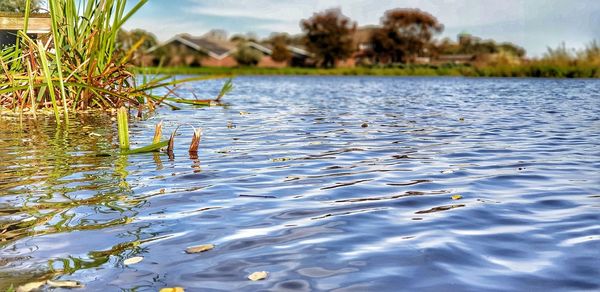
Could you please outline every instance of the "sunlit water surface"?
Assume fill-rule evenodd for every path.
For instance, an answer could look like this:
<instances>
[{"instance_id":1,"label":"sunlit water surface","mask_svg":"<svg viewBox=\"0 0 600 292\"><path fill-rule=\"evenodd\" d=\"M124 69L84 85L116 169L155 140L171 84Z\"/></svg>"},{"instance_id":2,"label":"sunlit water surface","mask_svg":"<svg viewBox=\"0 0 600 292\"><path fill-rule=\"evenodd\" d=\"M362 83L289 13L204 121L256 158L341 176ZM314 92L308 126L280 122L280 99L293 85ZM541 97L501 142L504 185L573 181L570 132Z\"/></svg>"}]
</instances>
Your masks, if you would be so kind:
<instances>
[{"instance_id":1,"label":"sunlit water surface","mask_svg":"<svg viewBox=\"0 0 600 292\"><path fill-rule=\"evenodd\" d=\"M33 122L0 117L0 289L49 278L82 281L86 291L153 290L178 285L189 291L222 290L295 290L386 291L409 290L453 291L600 290L600 81L591 80L473 79L452 78L248 77L235 79L235 91L227 97L228 107L168 109L130 125L133 143L140 145L151 141L154 124L164 119L166 135L181 123L173 160L165 154L118 155L115 125L105 116L72 116L69 126L55 127L51 117ZM215 96L221 83L216 81L183 88L182 95ZM186 153L192 130L188 124L205 129L198 158ZM216 249L198 254L185 254L185 247L213 243ZM255 283L246 278L251 272L269 271L269 279ZM127 266L122 261L133 256L144 256L143 262Z\"/></svg>"}]
</instances>

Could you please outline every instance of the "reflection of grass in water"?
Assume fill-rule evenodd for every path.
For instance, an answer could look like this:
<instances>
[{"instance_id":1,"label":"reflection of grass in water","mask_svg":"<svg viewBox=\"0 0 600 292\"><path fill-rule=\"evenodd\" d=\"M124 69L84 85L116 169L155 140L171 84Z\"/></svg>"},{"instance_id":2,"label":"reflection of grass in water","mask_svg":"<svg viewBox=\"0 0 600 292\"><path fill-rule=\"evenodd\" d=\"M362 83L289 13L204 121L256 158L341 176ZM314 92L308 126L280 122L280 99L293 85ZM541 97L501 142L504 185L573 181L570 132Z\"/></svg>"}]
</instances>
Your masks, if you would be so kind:
<instances>
[{"instance_id":1,"label":"reflection of grass in water","mask_svg":"<svg viewBox=\"0 0 600 292\"><path fill-rule=\"evenodd\" d=\"M138 208L146 203L149 197L164 194L164 191L136 196L128 180L129 155L123 155L114 147L117 137L110 122L106 117L78 116L70 118L71 123L58 125L50 118L34 120L22 120L20 124L10 118L0 117L0 149L4 150L0 154L0 248L8 248L17 241L29 237L80 231L100 230L130 223ZM145 227L139 227L133 234L134 240L118 244L109 250L93 251L82 257L72 256L51 260L46 268L22 266L32 259L15 259L0 265L0 282L12 282L18 284L55 277L62 274L69 274L81 269L97 267L108 262L111 256L132 255L141 252L139 244L143 242L140 229ZM151 153L158 170L163 167L159 153ZM17 267L17 263L26 270L3 275L2 271ZM195 173L199 170L200 164L197 157L192 160ZM0 285L0 292L7 288ZM199 131L195 137L199 142ZM14 246L15 251L21 247ZM114 237L107 240L114 241Z\"/></svg>"},{"instance_id":2,"label":"reflection of grass in water","mask_svg":"<svg viewBox=\"0 0 600 292\"><path fill-rule=\"evenodd\" d=\"M112 145L116 139L109 124L102 120L109 120L100 116L87 121L84 117L81 124L72 123L70 128L63 124L57 128L52 120L24 120L20 126L12 122L0 121L0 150L0 200L0 248L6 248L15 241L27 237L75 231L97 230L131 223L131 217L136 215L135 209L145 203L144 198L133 198L131 187L127 181L128 156L119 156L115 159L101 155L106 153L117 154ZM27 276L9 273L8 277L0 274L0 279L9 279L8 282L28 281L53 276L52 270L64 273L70 273L78 269L95 267L107 262L110 255L116 255L137 245L134 241L120 244L107 251L91 252L85 259L71 258L55 260L50 263L47 272L26 271ZM82 214L81 208L86 208L85 214L90 215L98 214L97 218L81 218L76 214ZM11 261L1 267L10 271ZM93 130L101 135L88 135ZM88 124L94 124L99 126L86 128ZM14 263L23 262L15 258ZM8 287L0 287L1 292Z\"/></svg>"},{"instance_id":3,"label":"reflection of grass in water","mask_svg":"<svg viewBox=\"0 0 600 292\"><path fill-rule=\"evenodd\" d=\"M133 235L137 238L135 240L119 243L106 250L92 251L88 252L87 257L78 257L70 256L49 260L47 270L42 271L21 273L13 274L9 276L5 276L0 273L0 278L11 278L11 284L15 287L31 282L42 281L55 278L62 275L70 275L80 270L100 267L110 261L111 258L117 258L120 263L125 259L145 252L145 248L141 246L145 243L160 239L162 238L140 239L143 227L136 229ZM0 282L0 291L9 287L3 287Z\"/></svg>"}]
</instances>

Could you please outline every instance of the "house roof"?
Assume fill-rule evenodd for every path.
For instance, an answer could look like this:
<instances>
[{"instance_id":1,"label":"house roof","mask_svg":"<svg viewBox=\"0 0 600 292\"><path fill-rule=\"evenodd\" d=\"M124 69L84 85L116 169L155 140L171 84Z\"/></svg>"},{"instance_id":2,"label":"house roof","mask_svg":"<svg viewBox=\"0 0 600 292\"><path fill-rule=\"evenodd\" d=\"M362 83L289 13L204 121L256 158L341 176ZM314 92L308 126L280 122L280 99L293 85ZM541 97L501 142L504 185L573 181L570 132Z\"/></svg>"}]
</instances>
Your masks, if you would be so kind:
<instances>
[{"instance_id":1,"label":"house roof","mask_svg":"<svg viewBox=\"0 0 600 292\"><path fill-rule=\"evenodd\" d=\"M181 39L182 38L195 45L201 50L211 55L221 56L226 55L237 47L235 43L220 39L209 36L193 37L189 35L181 35Z\"/></svg>"},{"instance_id":2,"label":"house roof","mask_svg":"<svg viewBox=\"0 0 600 292\"><path fill-rule=\"evenodd\" d=\"M174 42L179 42L193 49L207 54L211 57L220 60L225 58L237 50L238 43L213 37L209 34L200 37L196 37L186 34L179 34L170 39L162 44L149 49L149 53L160 47L167 45ZM272 55L272 49L269 45L265 45L254 42L247 42L246 45L255 49L267 55ZM288 48L293 54L297 55L309 57L313 55L301 48L293 46L288 46Z\"/></svg>"},{"instance_id":3,"label":"house roof","mask_svg":"<svg viewBox=\"0 0 600 292\"><path fill-rule=\"evenodd\" d=\"M178 42L183 44L195 50L208 54L209 56L220 60L225 58L231 54L236 48L236 44L232 42L225 40L219 39L209 36L194 37L186 34L179 34L170 39L162 44L149 49L149 53L153 51L160 47L162 47L174 42Z\"/></svg>"},{"instance_id":4,"label":"house roof","mask_svg":"<svg viewBox=\"0 0 600 292\"><path fill-rule=\"evenodd\" d=\"M353 36L354 44L357 46L361 44L367 43L371 43L371 38L375 30L379 28L379 26L372 25L368 26L358 27Z\"/></svg>"}]
</instances>

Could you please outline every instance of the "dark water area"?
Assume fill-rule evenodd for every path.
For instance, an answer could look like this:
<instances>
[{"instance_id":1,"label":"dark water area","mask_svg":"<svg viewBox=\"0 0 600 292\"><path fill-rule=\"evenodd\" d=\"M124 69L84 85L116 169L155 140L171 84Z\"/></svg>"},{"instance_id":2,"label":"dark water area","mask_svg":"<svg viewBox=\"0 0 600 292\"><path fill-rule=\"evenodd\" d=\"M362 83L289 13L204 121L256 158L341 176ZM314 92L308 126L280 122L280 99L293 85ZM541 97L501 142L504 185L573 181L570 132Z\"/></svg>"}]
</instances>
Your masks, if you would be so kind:
<instances>
[{"instance_id":1,"label":"dark water area","mask_svg":"<svg viewBox=\"0 0 600 292\"><path fill-rule=\"evenodd\" d=\"M155 115L130 125L133 144L151 142L154 124L163 119L167 133L182 123L173 160L165 154L118 155L115 122L104 116L73 116L70 125L56 128L51 118L20 123L8 117L0 118L0 289L44 279L78 280L85 285L84 291L156 291L162 287L182 286L188 291L234 290L317 291L598 291L600 287L600 80L313 77L237 77L234 92L226 98L228 107L162 109ZM187 124L204 128L199 157L191 157L186 153L192 130ZM184 88L200 96L216 94L220 82L214 81ZM215 249L199 254L185 254L186 247L214 243ZM253 282L245 278L255 271L269 271L267 280ZM136 256L145 258L137 264L124 265L123 260Z\"/></svg>"}]
</instances>

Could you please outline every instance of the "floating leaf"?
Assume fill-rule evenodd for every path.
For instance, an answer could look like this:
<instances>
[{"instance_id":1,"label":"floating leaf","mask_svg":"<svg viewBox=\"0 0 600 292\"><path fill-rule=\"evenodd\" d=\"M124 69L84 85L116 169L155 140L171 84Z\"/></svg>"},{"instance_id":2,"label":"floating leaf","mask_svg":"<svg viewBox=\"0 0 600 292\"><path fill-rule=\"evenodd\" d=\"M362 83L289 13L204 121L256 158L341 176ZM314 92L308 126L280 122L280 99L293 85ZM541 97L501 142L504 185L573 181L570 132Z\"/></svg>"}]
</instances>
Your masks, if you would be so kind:
<instances>
[{"instance_id":1,"label":"floating leaf","mask_svg":"<svg viewBox=\"0 0 600 292\"><path fill-rule=\"evenodd\" d=\"M275 162L283 162L291 160L291 158L283 157L279 158L273 158L272 161Z\"/></svg>"},{"instance_id":2,"label":"floating leaf","mask_svg":"<svg viewBox=\"0 0 600 292\"><path fill-rule=\"evenodd\" d=\"M57 288L82 288L85 286L81 284L81 283L77 281L64 280L55 280L57 281L52 280L48 280L47 283L49 285L52 287Z\"/></svg>"},{"instance_id":3,"label":"floating leaf","mask_svg":"<svg viewBox=\"0 0 600 292\"><path fill-rule=\"evenodd\" d=\"M170 141L163 141L161 142L134 149L124 151L124 153L129 154L137 154L153 152L159 151L162 147L168 146L169 142Z\"/></svg>"},{"instance_id":4,"label":"floating leaf","mask_svg":"<svg viewBox=\"0 0 600 292\"><path fill-rule=\"evenodd\" d=\"M208 244L204 245L194 246L186 248L185 252L189 254L205 252L206 251L213 249L215 246L214 244Z\"/></svg>"},{"instance_id":5,"label":"floating leaf","mask_svg":"<svg viewBox=\"0 0 600 292\"><path fill-rule=\"evenodd\" d=\"M124 260L123 264L126 265L130 265L135 264L140 262L145 258L138 256L136 257L129 258Z\"/></svg>"},{"instance_id":6,"label":"floating leaf","mask_svg":"<svg viewBox=\"0 0 600 292\"><path fill-rule=\"evenodd\" d=\"M38 282L34 282L28 283L24 285L20 286L16 289L16 292L25 292L36 291L40 288L46 284L46 281L42 281Z\"/></svg>"},{"instance_id":7,"label":"floating leaf","mask_svg":"<svg viewBox=\"0 0 600 292\"><path fill-rule=\"evenodd\" d=\"M257 281L266 279L268 275L268 272L264 271L259 271L261 272L255 272L249 275L248 278L249 279L253 281Z\"/></svg>"},{"instance_id":8,"label":"floating leaf","mask_svg":"<svg viewBox=\"0 0 600 292\"><path fill-rule=\"evenodd\" d=\"M248 113L250 112L240 111L239 114L243 116L246 115L250 114Z\"/></svg>"},{"instance_id":9,"label":"floating leaf","mask_svg":"<svg viewBox=\"0 0 600 292\"><path fill-rule=\"evenodd\" d=\"M160 292L184 292L184 288L180 287L169 287L167 288L163 288L158 291Z\"/></svg>"},{"instance_id":10,"label":"floating leaf","mask_svg":"<svg viewBox=\"0 0 600 292\"><path fill-rule=\"evenodd\" d=\"M462 196L458 194L457 195L453 195L451 198L453 199L451 200L458 200L462 199Z\"/></svg>"}]
</instances>

